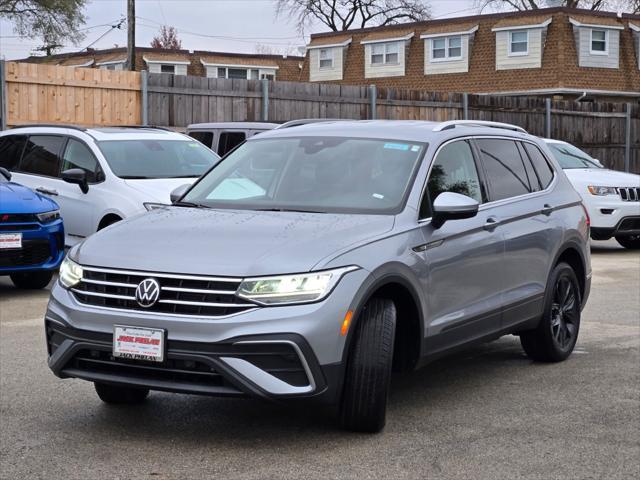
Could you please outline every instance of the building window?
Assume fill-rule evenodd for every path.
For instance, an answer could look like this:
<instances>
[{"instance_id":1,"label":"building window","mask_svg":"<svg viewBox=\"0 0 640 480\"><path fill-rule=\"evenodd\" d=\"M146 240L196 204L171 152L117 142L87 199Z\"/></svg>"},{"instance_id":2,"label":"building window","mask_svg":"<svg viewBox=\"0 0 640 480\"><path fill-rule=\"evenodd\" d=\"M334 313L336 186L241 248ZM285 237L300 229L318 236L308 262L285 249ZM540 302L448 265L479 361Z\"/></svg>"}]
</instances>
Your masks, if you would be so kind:
<instances>
[{"instance_id":1,"label":"building window","mask_svg":"<svg viewBox=\"0 0 640 480\"><path fill-rule=\"evenodd\" d=\"M270 81L274 81L275 79L275 75L273 74L268 74L262 73L260 77L261 79L265 79Z\"/></svg>"},{"instance_id":2,"label":"building window","mask_svg":"<svg viewBox=\"0 0 640 480\"><path fill-rule=\"evenodd\" d=\"M235 68L229 67L216 67L217 78L234 79L244 79L257 80L266 78L270 80L275 80L275 71L268 69Z\"/></svg>"},{"instance_id":3,"label":"building window","mask_svg":"<svg viewBox=\"0 0 640 480\"><path fill-rule=\"evenodd\" d=\"M329 69L333 68L333 49L320 49L319 54L319 69Z\"/></svg>"},{"instance_id":4,"label":"building window","mask_svg":"<svg viewBox=\"0 0 640 480\"><path fill-rule=\"evenodd\" d=\"M371 45L371 54L370 63L373 65L384 65L399 64L399 42L391 42L389 43L380 43Z\"/></svg>"},{"instance_id":5,"label":"building window","mask_svg":"<svg viewBox=\"0 0 640 480\"><path fill-rule=\"evenodd\" d=\"M528 31L513 31L509 33L509 55L528 55Z\"/></svg>"},{"instance_id":6,"label":"building window","mask_svg":"<svg viewBox=\"0 0 640 480\"><path fill-rule=\"evenodd\" d=\"M110 70L116 70L116 65L114 64L110 64L108 65L104 65L100 67L101 69Z\"/></svg>"},{"instance_id":7,"label":"building window","mask_svg":"<svg viewBox=\"0 0 640 480\"><path fill-rule=\"evenodd\" d=\"M175 74L175 65L168 65L162 64L160 67L160 72L162 73L166 73Z\"/></svg>"},{"instance_id":8,"label":"building window","mask_svg":"<svg viewBox=\"0 0 640 480\"><path fill-rule=\"evenodd\" d=\"M431 40L431 61L439 61L458 60L462 58L462 40L461 36L456 36L452 37L438 38Z\"/></svg>"},{"instance_id":9,"label":"building window","mask_svg":"<svg viewBox=\"0 0 640 480\"><path fill-rule=\"evenodd\" d=\"M608 52L607 43L608 37L608 32L605 30L597 30L593 29L595 30L591 30L591 54L595 54L606 55Z\"/></svg>"}]
</instances>

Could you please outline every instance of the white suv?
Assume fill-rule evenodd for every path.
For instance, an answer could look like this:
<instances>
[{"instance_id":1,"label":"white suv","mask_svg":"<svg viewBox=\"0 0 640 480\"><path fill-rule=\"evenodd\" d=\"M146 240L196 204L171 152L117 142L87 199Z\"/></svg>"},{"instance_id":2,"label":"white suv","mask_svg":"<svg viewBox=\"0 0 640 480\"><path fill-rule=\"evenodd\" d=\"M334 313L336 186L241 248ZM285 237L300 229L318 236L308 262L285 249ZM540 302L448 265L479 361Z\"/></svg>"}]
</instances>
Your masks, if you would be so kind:
<instances>
[{"instance_id":1,"label":"white suv","mask_svg":"<svg viewBox=\"0 0 640 480\"><path fill-rule=\"evenodd\" d=\"M630 249L640 249L640 175L610 170L603 167L598 160L592 158L587 153L568 143L556 140L545 139L547 145L564 171L574 187L581 196L590 216L591 222L591 238L595 240L606 240L613 237L624 247Z\"/></svg>"},{"instance_id":2,"label":"white suv","mask_svg":"<svg viewBox=\"0 0 640 480\"><path fill-rule=\"evenodd\" d=\"M170 191L186 183L191 184L218 161L219 157L209 149L186 135L162 129L146 127L115 127L86 129L77 127L42 126L19 127L0 133L0 165L13 173L13 180L53 199L59 204L65 225L67 246L72 246L96 231L131 215L151 209L156 205L170 203Z\"/></svg>"}]
</instances>

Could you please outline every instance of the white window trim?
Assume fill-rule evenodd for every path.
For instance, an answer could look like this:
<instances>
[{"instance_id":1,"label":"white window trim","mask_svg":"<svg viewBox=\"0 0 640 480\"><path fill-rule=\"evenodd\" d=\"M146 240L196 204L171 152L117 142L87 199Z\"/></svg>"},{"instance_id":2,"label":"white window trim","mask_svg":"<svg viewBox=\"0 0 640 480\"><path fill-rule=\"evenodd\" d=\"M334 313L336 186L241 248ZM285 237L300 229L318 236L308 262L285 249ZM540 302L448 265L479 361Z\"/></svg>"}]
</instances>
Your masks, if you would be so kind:
<instances>
[{"instance_id":1,"label":"white window trim","mask_svg":"<svg viewBox=\"0 0 640 480\"><path fill-rule=\"evenodd\" d=\"M514 30L508 32L508 56L512 57L515 56L529 56L529 51L530 39L529 30L525 30L526 36L526 41L527 47L526 51L522 52L512 52L512 35L515 33L522 33L522 30ZM521 41L516 43L522 43Z\"/></svg>"},{"instance_id":2,"label":"white window trim","mask_svg":"<svg viewBox=\"0 0 640 480\"><path fill-rule=\"evenodd\" d=\"M322 48L318 49L318 70L331 70L335 68L335 47L331 47L329 48ZM321 60L327 60L326 58L324 59L321 58L321 52L324 50L330 52L330 56L331 64L330 66L321 66Z\"/></svg>"},{"instance_id":3,"label":"white window trim","mask_svg":"<svg viewBox=\"0 0 640 480\"><path fill-rule=\"evenodd\" d=\"M429 39L429 57L430 63L451 62L455 61L459 61L463 59L462 48L464 40L462 35L453 35L444 38L445 42L445 57L441 58L433 58L433 45L434 41L443 38L433 38ZM461 52L460 56L453 57L449 56L450 40L452 38L460 38L460 48Z\"/></svg>"},{"instance_id":4,"label":"white window trim","mask_svg":"<svg viewBox=\"0 0 640 480\"><path fill-rule=\"evenodd\" d=\"M143 56L143 59L145 63L150 64L173 65L175 66L180 65L190 65L190 61L182 61L154 60L150 60Z\"/></svg>"},{"instance_id":5,"label":"white window trim","mask_svg":"<svg viewBox=\"0 0 640 480\"><path fill-rule=\"evenodd\" d=\"M378 42L371 44L368 61L370 67L374 68L390 66L397 66L401 64L400 59L400 54L401 50L404 46L404 41L400 40L394 41ZM372 59L373 55L373 45L381 45L384 47L383 58L383 63L373 63ZM386 51L388 47L394 44L399 44L397 53L395 52L391 52L397 54L397 61L393 62L388 62L386 56L390 54Z\"/></svg>"},{"instance_id":6,"label":"white window trim","mask_svg":"<svg viewBox=\"0 0 640 480\"><path fill-rule=\"evenodd\" d=\"M609 30L607 29L591 28L589 31L589 50L591 55L608 56L609 54ZM593 33L595 30L599 31L603 31L605 34L604 42L605 42L605 51L593 50Z\"/></svg>"}]
</instances>

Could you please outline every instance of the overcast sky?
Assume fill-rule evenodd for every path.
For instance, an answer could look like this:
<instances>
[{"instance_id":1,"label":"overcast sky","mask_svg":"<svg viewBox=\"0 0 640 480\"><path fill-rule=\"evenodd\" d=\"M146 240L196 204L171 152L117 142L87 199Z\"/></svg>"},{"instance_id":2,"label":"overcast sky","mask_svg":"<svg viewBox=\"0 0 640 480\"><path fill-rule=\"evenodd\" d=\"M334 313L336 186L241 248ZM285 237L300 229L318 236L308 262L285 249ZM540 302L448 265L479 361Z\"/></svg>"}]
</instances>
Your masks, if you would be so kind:
<instances>
[{"instance_id":1,"label":"overcast sky","mask_svg":"<svg viewBox=\"0 0 640 480\"><path fill-rule=\"evenodd\" d=\"M137 46L148 46L153 36L157 34L160 24L176 26L183 48L191 50L205 50L255 53L257 44L267 45L279 53L288 48L292 54L297 54L297 47L305 45L308 40L308 34L327 30L320 25L311 27L304 37L297 32L295 24L284 17L276 17L274 0L136 0L137 27L136 40ZM59 52L79 51L96 41L93 48L107 48L126 45L126 22L121 30L113 29L103 24L115 24L126 15L126 0L90 0L86 8L86 37L78 46L68 45ZM37 40L16 38L11 22L0 21L0 56L10 60L27 57L42 43ZM434 18L471 15L477 13L473 6L473 0L430 0ZM98 38L107 33L103 38Z\"/></svg>"}]
</instances>

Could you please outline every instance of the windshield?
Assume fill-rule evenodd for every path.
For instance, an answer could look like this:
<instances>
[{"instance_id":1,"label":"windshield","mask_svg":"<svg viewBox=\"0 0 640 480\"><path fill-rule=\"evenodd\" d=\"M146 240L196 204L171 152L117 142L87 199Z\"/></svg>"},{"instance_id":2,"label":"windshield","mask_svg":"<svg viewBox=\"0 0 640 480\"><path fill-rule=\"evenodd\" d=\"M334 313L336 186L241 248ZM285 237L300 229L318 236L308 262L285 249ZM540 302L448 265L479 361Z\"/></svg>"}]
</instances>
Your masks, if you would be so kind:
<instances>
[{"instance_id":1,"label":"windshield","mask_svg":"<svg viewBox=\"0 0 640 480\"><path fill-rule=\"evenodd\" d=\"M412 142L332 137L298 137L296 138L258 139L247 142L234 151L197 183L184 198L184 202L216 208L259 210L283 210L342 213L397 213L403 204L405 195L419 159L426 148L425 144Z\"/></svg>"},{"instance_id":2,"label":"windshield","mask_svg":"<svg viewBox=\"0 0 640 480\"><path fill-rule=\"evenodd\" d=\"M220 157L197 141L183 140L113 140L97 142L100 148L114 174L123 179L187 178L192 177L199 177L218 161Z\"/></svg>"},{"instance_id":3,"label":"windshield","mask_svg":"<svg viewBox=\"0 0 640 480\"><path fill-rule=\"evenodd\" d=\"M563 143L547 143L555 158L563 169L604 168L597 163L597 161L584 152L572 145Z\"/></svg>"}]
</instances>

